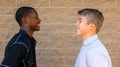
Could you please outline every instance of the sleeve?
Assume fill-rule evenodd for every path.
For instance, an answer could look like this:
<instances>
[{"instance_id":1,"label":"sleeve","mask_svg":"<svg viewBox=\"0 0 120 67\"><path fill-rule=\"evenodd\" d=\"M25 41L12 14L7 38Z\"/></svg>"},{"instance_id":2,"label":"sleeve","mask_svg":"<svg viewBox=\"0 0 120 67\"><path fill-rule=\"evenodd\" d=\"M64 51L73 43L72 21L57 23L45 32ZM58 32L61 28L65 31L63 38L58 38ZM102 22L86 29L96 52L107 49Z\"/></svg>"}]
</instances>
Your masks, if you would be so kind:
<instances>
[{"instance_id":1,"label":"sleeve","mask_svg":"<svg viewBox=\"0 0 120 67\"><path fill-rule=\"evenodd\" d=\"M5 52L5 56L3 60L2 65L8 66L9 67L9 66L12 67L17 67L18 63L23 60L23 59L26 55L27 51L25 46L22 44L16 44L18 43L14 44L11 46L7 48L6 48Z\"/></svg>"},{"instance_id":2,"label":"sleeve","mask_svg":"<svg viewBox=\"0 0 120 67\"><path fill-rule=\"evenodd\" d=\"M108 60L104 53L100 51L95 51L91 52L86 55L86 59L87 61L86 62L88 67L109 67L108 64Z\"/></svg>"}]
</instances>

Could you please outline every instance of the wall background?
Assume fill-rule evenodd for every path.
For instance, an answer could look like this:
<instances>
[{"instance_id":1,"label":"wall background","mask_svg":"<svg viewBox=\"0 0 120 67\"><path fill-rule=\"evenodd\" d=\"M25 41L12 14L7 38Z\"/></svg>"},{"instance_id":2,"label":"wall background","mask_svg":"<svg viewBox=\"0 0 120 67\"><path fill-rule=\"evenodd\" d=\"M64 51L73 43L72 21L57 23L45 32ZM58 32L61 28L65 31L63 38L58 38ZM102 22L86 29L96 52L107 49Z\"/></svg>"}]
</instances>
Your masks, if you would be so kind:
<instances>
[{"instance_id":1,"label":"wall background","mask_svg":"<svg viewBox=\"0 0 120 67\"><path fill-rule=\"evenodd\" d=\"M103 26L99 34L100 38L103 42L110 53L110 55L112 59L113 67L120 67L120 35L119 29L120 30L119 22L120 24L120 0L76 0L0 0L0 61L1 63L4 53L4 49L11 37L17 32L18 32L19 28L14 18L15 13L17 8L24 5L31 6L35 8L39 14L40 19L42 20L41 25L41 31L37 32L35 32L34 36L38 42L37 43L36 49L37 57L37 61L38 67L74 67L75 61L80 48L81 48L81 45L82 41L81 37L76 36L76 29L75 25L74 25L78 18L77 11L83 8L94 8L98 9L103 12L105 19Z\"/></svg>"}]
</instances>

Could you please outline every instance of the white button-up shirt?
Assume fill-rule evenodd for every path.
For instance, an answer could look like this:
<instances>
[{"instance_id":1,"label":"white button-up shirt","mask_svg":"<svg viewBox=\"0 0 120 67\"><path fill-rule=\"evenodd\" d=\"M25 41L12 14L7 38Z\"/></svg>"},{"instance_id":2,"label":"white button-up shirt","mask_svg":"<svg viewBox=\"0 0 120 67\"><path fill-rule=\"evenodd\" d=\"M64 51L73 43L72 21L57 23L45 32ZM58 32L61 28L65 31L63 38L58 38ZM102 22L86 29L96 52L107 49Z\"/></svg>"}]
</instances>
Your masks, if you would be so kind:
<instances>
[{"instance_id":1,"label":"white button-up shirt","mask_svg":"<svg viewBox=\"0 0 120 67\"><path fill-rule=\"evenodd\" d=\"M83 42L83 45L81 49L79 54L78 55L76 62L75 67L112 67L111 59L108 53L108 52L104 46L98 38L98 36L96 35L93 36L87 39Z\"/></svg>"}]
</instances>

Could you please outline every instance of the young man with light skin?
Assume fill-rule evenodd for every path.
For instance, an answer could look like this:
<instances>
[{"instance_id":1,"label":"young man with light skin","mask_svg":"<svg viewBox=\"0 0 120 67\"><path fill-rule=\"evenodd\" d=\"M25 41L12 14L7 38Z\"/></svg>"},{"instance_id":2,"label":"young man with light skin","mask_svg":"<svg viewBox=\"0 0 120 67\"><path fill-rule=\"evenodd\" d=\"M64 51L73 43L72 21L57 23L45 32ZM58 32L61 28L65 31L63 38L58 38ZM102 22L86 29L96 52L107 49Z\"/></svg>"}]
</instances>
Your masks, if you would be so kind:
<instances>
[{"instance_id":1,"label":"young man with light skin","mask_svg":"<svg viewBox=\"0 0 120 67\"><path fill-rule=\"evenodd\" d=\"M112 67L111 60L111 59L107 50L103 44L98 37L97 33L98 33L103 23L104 18L102 14L99 10L95 9L88 8L84 9L83 9L79 11L78 10L79 18L75 25L76 25L77 29L77 35L82 37L84 41L83 40L83 44L79 54L78 55L75 65L75 67Z\"/></svg>"}]
</instances>

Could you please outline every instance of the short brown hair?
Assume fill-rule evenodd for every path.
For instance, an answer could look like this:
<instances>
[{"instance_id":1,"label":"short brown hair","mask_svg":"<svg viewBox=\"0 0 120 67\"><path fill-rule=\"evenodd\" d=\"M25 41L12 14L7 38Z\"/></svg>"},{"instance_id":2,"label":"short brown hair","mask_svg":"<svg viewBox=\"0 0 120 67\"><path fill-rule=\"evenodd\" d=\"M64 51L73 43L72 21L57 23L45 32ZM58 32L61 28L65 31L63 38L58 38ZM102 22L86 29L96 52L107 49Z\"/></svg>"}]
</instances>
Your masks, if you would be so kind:
<instances>
[{"instance_id":1,"label":"short brown hair","mask_svg":"<svg viewBox=\"0 0 120 67\"><path fill-rule=\"evenodd\" d=\"M96 28L96 33L98 33L103 23L104 19L103 14L98 10L96 9L86 8L81 10L80 11L79 9L78 14L86 17L88 21L88 23L94 23L96 25L97 29Z\"/></svg>"}]
</instances>

